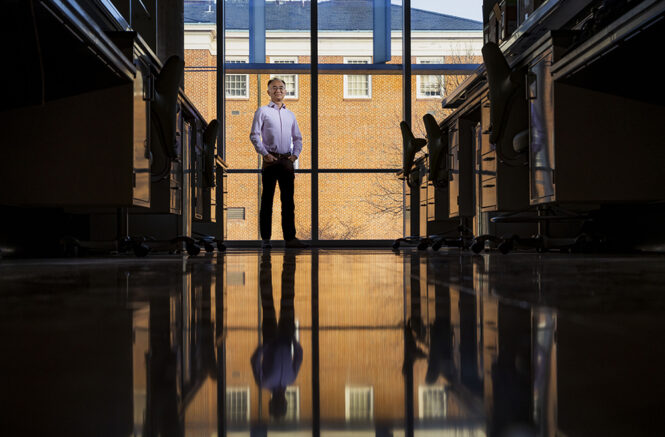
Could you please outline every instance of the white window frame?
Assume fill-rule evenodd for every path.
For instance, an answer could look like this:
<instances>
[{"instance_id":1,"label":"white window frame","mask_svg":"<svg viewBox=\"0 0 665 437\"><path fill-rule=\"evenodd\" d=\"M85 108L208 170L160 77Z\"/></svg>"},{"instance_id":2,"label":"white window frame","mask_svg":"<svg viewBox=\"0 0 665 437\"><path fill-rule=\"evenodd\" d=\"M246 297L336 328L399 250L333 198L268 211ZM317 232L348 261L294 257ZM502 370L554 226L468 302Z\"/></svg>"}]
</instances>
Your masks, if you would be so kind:
<instances>
[{"instance_id":1,"label":"white window frame","mask_svg":"<svg viewBox=\"0 0 665 437\"><path fill-rule=\"evenodd\" d=\"M245 95L241 96L231 96L227 94L226 83L226 77L224 79L224 92L226 100L249 100L250 96L249 85L249 74L243 74L227 73L226 76L245 76L246 89L245 87ZM248 63L249 58L245 56L227 56L225 62L234 63Z\"/></svg>"},{"instance_id":2,"label":"white window frame","mask_svg":"<svg viewBox=\"0 0 665 437\"><path fill-rule=\"evenodd\" d=\"M447 417L447 399L448 393L445 385L420 385L418 389L419 413L419 419L438 419ZM443 393L443 410L440 415L432 415L426 410L425 399L427 393Z\"/></svg>"},{"instance_id":3,"label":"white window frame","mask_svg":"<svg viewBox=\"0 0 665 437\"><path fill-rule=\"evenodd\" d=\"M370 401L368 409L369 409L369 415L368 420L373 420L374 405L373 386L345 386L345 415L346 421L359 420L358 418L353 417L351 409L351 398L354 393L365 395L369 394L369 399Z\"/></svg>"},{"instance_id":4,"label":"white window frame","mask_svg":"<svg viewBox=\"0 0 665 437\"><path fill-rule=\"evenodd\" d=\"M372 98L372 75L344 75L344 99L362 99L366 100ZM349 76L366 76L367 80L368 94L364 96L350 95L348 91L348 80ZM371 64L372 62L372 57L344 57L343 64L349 64L354 63L352 61L367 61L364 63Z\"/></svg>"},{"instance_id":5,"label":"white window frame","mask_svg":"<svg viewBox=\"0 0 665 437\"><path fill-rule=\"evenodd\" d=\"M442 99L445 95L445 75L416 75L416 81L417 99ZM441 88L439 91L439 95L433 96L424 94L421 88L423 84L422 78L427 77L436 77L441 76ZM415 60L417 64L442 64L444 61L443 57L419 57Z\"/></svg>"},{"instance_id":6,"label":"white window frame","mask_svg":"<svg viewBox=\"0 0 665 437\"><path fill-rule=\"evenodd\" d=\"M300 391L298 386L288 386L286 390L287 396L290 394L295 394L295 405L288 404L287 414L287 418L292 420L296 422L300 420ZM288 417L288 411L291 407L294 414L292 417Z\"/></svg>"},{"instance_id":7,"label":"white window frame","mask_svg":"<svg viewBox=\"0 0 665 437\"><path fill-rule=\"evenodd\" d=\"M286 95L284 100L297 100L299 97L299 74L288 73L283 75L277 74L271 74L270 78L278 77L283 80L286 75L294 77L294 96ZM289 63L298 64L298 56L292 57L277 56L275 57L270 57L270 63Z\"/></svg>"},{"instance_id":8,"label":"white window frame","mask_svg":"<svg viewBox=\"0 0 665 437\"><path fill-rule=\"evenodd\" d=\"M233 393L238 393L246 395L247 403L247 407L245 412L243 412L245 416L246 423L249 423L250 419L251 402L250 393L251 395L249 386L231 386L226 388L226 392L225 396L229 397L228 396ZM227 415L228 411L225 411L224 414ZM231 419L227 417L227 420Z\"/></svg>"}]
</instances>

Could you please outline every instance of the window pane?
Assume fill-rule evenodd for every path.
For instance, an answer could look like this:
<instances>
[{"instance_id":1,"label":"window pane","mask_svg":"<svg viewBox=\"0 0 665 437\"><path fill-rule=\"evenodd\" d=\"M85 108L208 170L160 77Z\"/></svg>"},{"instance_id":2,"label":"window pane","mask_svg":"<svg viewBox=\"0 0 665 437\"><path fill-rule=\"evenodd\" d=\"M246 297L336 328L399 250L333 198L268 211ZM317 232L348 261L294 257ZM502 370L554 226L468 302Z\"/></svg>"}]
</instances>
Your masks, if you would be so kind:
<instances>
[{"instance_id":1,"label":"window pane","mask_svg":"<svg viewBox=\"0 0 665 437\"><path fill-rule=\"evenodd\" d=\"M402 108L401 77L396 75L380 75L372 76L372 84L373 92L372 99L345 99L342 91L345 79L343 75L319 75L319 166L324 169L343 168L401 168L402 152L402 142L399 124L401 120Z\"/></svg>"},{"instance_id":2,"label":"window pane","mask_svg":"<svg viewBox=\"0 0 665 437\"><path fill-rule=\"evenodd\" d=\"M282 74L276 73L271 75L271 78L275 77L279 77L285 84L286 90L286 98L298 98L298 79L299 75L293 74ZM272 57L271 60L272 63L281 64L294 64L298 62L298 57L289 58L279 57Z\"/></svg>"},{"instance_id":3,"label":"window pane","mask_svg":"<svg viewBox=\"0 0 665 437\"><path fill-rule=\"evenodd\" d=\"M324 240L385 239L391 239L400 238L402 231L402 182L393 174L373 174L369 173L353 174L329 174L325 173L319 175L319 239Z\"/></svg>"},{"instance_id":4,"label":"window pane","mask_svg":"<svg viewBox=\"0 0 665 437\"><path fill-rule=\"evenodd\" d=\"M343 56L372 56L374 39L373 30L374 26L373 17L373 2L369 0L344 0L340 1L318 0L318 15L319 19L318 26L319 36L318 41L319 63L344 63ZM401 39L402 22L401 0L393 1L390 13L391 19L391 52L395 53L401 50ZM347 36L341 39L340 36Z\"/></svg>"},{"instance_id":5,"label":"window pane","mask_svg":"<svg viewBox=\"0 0 665 437\"><path fill-rule=\"evenodd\" d=\"M413 0L411 14L412 42L411 40L412 64L435 64L440 63L449 64L482 63L481 48L483 44L482 29L482 5L474 2L429 2L425 0ZM424 139L424 129L421 118L427 113L432 113L439 122L452 111L441 109L441 99L456 88L468 76L464 75L417 75L412 77L412 116L411 125L415 135ZM445 32L450 34L444 37Z\"/></svg>"},{"instance_id":6,"label":"window pane","mask_svg":"<svg viewBox=\"0 0 665 437\"><path fill-rule=\"evenodd\" d=\"M417 76L418 98L441 98L444 96L443 92L445 89L444 75L421 75ZM439 64L443 63L443 57L420 57L416 60L418 64Z\"/></svg>"},{"instance_id":7,"label":"window pane","mask_svg":"<svg viewBox=\"0 0 665 437\"><path fill-rule=\"evenodd\" d=\"M249 138L252 123L255 112L259 106L267 105L271 100L267 92L267 83L270 78L268 74L260 75L247 75L249 86L249 99L237 99L227 98L225 107L226 113L224 126L226 138L226 159L231 169L257 169L261 167L261 160ZM303 148L296 165L299 169L311 168L311 141L310 106L309 95L301 95L299 99L286 101L286 107L294 113L303 137ZM309 88L309 76L302 74L301 86ZM257 96L261 98L257 102Z\"/></svg>"},{"instance_id":8,"label":"window pane","mask_svg":"<svg viewBox=\"0 0 665 437\"><path fill-rule=\"evenodd\" d=\"M227 223L228 240L259 240L259 210L261 190L260 174L246 174L230 173L228 179L228 193L227 208L244 208L245 215L243 219L232 219L229 215ZM311 175L303 173L297 173L295 179L295 190L294 195L295 205L295 223L298 238L306 240L311 239ZM273 201L272 230L272 240L283 240L281 224L281 206L279 185L277 184Z\"/></svg>"},{"instance_id":9,"label":"window pane","mask_svg":"<svg viewBox=\"0 0 665 437\"><path fill-rule=\"evenodd\" d=\"M347 98L371 98L371 75L345 75L345 83L344 96ZM345 58L344 63L349 64L370 64L370 58Z\"/></svg>"},{"instance_id":10,"label":"window pane","mask_svg":"<svg viewBox=\"0 0 665 437\"><path fill-rule=\"evenodd\" d=\"M303 240L311 240L311 175L304 173L297 173L295 177L294 186L295 215L296 237ZM283 236L281 224L281 206L279 185L277 185L273 204L272 229L272 240L283 240Z\"/></svg>"},{"instance_id":11,"label":"window pane","mask_svg":"<svg viewBox=\"0 0 665 437\"><path fill-rule=\"evenodd\" d=\"M233 208L243 208L245 213L243 220L235 219L227 215L227 234L226 239L231 240L258 240L258 218L259 174L240 174L230 173L227 179L228 191L226 204L230 211Z\"/></svg>"},{"instance_id":12,"label":"window pane","mask_svg":"<svg viewBox=\"0 0 665 437\"><path fill-rule=\"evenodd\" d=\"M310 14L311 8L310 1L265 1L265 37L266 59L262 62L268 62L270 57L284 54L288 56L299 56L298 63L310 63ZM240 55L249 56L249 42L250 4L249 0L225 0L225 7L226 21L225 25L226 53L230 55ZM285 32L288 32L288 38L284 37Z\"/></svg>"},{"instance_id":13,"label":"window pane","mask_svg":"<svg viewBox=\"0 0 665 437\"><path fill-rule=\"evenodd\" d=\"M216 58L211 54L216 52L215 36L217 32L215 18L215 5L210 1L191 2L187 1L184 6L184 59L185 63L184 84L184 92L207 122L217 118L216 101L209 98L216 95L217 91L216 66Z\"/></svg>"}]
</instances>

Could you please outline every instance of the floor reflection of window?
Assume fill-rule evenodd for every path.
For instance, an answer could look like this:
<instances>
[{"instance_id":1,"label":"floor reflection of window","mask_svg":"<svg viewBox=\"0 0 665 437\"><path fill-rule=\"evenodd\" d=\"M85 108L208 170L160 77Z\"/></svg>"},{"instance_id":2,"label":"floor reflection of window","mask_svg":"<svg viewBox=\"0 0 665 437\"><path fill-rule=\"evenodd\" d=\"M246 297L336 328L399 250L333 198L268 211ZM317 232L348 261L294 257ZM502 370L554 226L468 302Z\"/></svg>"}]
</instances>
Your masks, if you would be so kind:
<instances>
[{"instance_id":1,"label":"floor reflection of window","mask_svg":"<svg viewBox=\"0 0 665 437\"><path fill-rule=\"evenodd\" d=\"M345 392L345 413L347 421L362 421L371 420L373 417L373 387L351 387L347 386Z\"/></svg>"},{"instance_id":2,"label":"floor reflection of window","mask_svg":"<svg viewBox=\"0 0 665 437\"><path fill-rule=\"evenodd\" d=\"M446 391L444 386L419 386L419 417L422 419L433 419L446 417Z\"/></svg>"},{"instance_id":3,"label":"floor reflection of window","mask_svg":"<svg viewBox=\"0 0 665 437\"><path fill-rule=\"evenodd\" d=\"M250 414L249 405L249 396L250 394L249 387L227 387L226 392L226 415L228 424L240 424L249 422Z\"/></svg>"},{"instance_id":4,"label":"floor reflection of window","mask_svg":"<svg viewBox=\"0 0 665 437\"><path fill-rule=\"evenodd\" d=\"M287 405L287 411L285 417L285 421L299 421L299 415L300 407L299 403L300 399L299 394L299 387L289 386L291 387L287 387L286 393Z\"/></svg>"}]
</instances>

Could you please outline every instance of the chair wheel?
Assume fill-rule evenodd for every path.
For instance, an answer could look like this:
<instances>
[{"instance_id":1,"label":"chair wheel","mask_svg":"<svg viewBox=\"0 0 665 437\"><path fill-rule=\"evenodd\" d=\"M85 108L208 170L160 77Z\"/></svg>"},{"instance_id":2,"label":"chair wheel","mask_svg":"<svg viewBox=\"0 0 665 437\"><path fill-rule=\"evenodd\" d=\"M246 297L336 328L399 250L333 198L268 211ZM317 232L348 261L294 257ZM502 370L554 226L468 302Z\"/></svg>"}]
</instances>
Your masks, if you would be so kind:
<instances>
[{"instance_id":1,"label":"chair wheel","mask_svg":"<svg viewBox=\"0 0 665 437\"><path fill-rule=\"evenodd\" d=\"M145 257L150 251L150 247L143 243L139 244L134 245L133 249L135 256L140 257Z\"/></svg>"},{"instance_id":2,"label":"chair wheel","mask_svg":"<svg viewBox=\"0 0 665 437\"><path fill-rule=\"evenodd\" d=\"M397 240L393 243L392 248L395 249L399 249L400 245L400 244L399 240Z\"/></svg>"},{"instance_id":3,"label":"chair wheel","mask_svg":"<svg viewBox=\"0 0 665 437\"><path fill-rule=\"evenodd\" d=\"M207 242L203 244L206 252L209 253L210 253L214 252L215 248L216 247L212 244Z\"/></svg>"},{"instance_id":4,"label":"chair wheel","mask_svg":"<svg viewBox=\"0 0 665 437\"><path fill-rule=\"evenodd\" d=\"M226 249L226 247L223 242L219 241L216 242L218 251L225 251Z\"/></svg>"},{"instance_id":5,"label":"chair wheel","mask_svg":"<svg viewBox=\"0 0 665 437\"><path fill-rule=\"evenodd\" d=\"M484 247L484 242L479 241L474 239L472 244L470 248L474 253L478 254L483 251Z\"/></svg>"},{"instance_id":6,"label":"chair wheel","mask_svg":"<svg viewBox=\"0 0 665 437\"><path fill-rule=\"evenodd\" d=\"M422 241L418 244L417 249L422 251L427 249L428 245L427 241L423 240L425 241Z\"/></svg>"},{"instance_id":7,"label":"chair wheel","mask_svg":"<svg viewBox=\"0 0 665 437\"><path fill-rule=\"evenodd\" d=\"M513 248L513 246L512 241L508 240L509 241L505 241L501 242L498 246L498 250L503 254L506 254L510 252Z\"/></svg>"},{"instance_id":8,"label":"chair wheel","mask_svg":"<svg viewBox=\"0 0 665 437\"><path fill-rule=\"evenodd\" d=\"M199 254L201 249L200 246L194 243L187 243L186 246L187 253L191 256L195 256Z\"/></svg>"},{"instance_id":9,"label":"chair wheel","mask_svg":"<svg viewBox=\"0 0 665 437\"><path fill-rule=\"evenodd\" d=\"M437 251L442 247L443 243L443 241L437 241L432 245L432 249L435 251Z\"/></svg>"}]
</instances>

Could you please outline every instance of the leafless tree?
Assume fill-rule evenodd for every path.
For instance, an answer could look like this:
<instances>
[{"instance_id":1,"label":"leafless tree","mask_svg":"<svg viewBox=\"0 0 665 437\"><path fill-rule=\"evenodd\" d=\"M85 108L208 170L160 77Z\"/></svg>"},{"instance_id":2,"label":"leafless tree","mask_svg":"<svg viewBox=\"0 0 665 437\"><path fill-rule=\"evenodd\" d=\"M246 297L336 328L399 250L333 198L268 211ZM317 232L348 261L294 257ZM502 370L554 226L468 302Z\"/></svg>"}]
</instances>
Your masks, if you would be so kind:
<instances>
[{"instance_id":1,"label":"leafless tree","mask_svg":"<svg viewBox=\"0 0 665 437\"><path fill-rule=\"evenodd\" d=\"M363 224L353 223L352 219L342 220L335 220L327 219L327 220L319 224L319 240L347 240L358 239L367 226ZM312 238L311 225L299 232L302 239L309 240Z\"/></svg>"},{"instance_id":2,"label":"leafless tree","mask_svg":"<svg viewBox=\"0 0 665 437\"><path fill-rule=\"evenodd\" d=\"M403 213L403 191L402 186L386 179L386 175L376 175L373 185L374 189L368 192L362 202L368 205L374 214L381 215L386 214L395 217L401 217ZM478 56L474 55L470 47L461 47L453 54L445 57L445 62L452 64L479 63L483 60ZM456 75L436 76L439 89L443 90L443 96L447 95L457 88L469 75ZM452 113L452 109L445 109L441 107L441 100L432 100L426 112L431 114L440 122ZM403 152L401 138L396 137L394 141L386 145L385 152L390 155L395 154L401 158ZM424 139L426 135L423 123L419 122L411 126L415 136ZM402 119L401 110L395 109L394 121L396 127ZM426 152L423 150L417 157Z\"/></svg>"}]
</instances>

